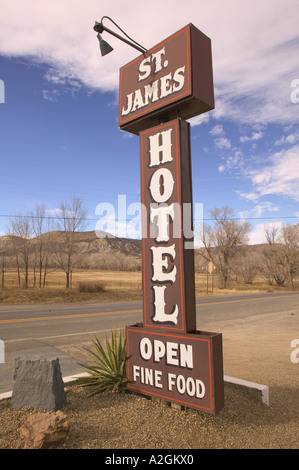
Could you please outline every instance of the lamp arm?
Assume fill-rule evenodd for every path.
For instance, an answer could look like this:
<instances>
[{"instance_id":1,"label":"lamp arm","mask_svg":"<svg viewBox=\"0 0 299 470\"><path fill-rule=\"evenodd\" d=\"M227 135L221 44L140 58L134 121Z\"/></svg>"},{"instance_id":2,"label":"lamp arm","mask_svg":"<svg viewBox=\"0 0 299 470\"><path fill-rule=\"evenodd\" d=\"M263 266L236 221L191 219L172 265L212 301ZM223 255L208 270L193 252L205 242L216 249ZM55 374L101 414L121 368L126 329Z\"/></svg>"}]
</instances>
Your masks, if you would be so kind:
<instances>
[{"instance_id":1,"label":"lamp arm","mask_svg":"<svg viewBox=\"0 0 299 470\"><path fill-rule=\"evenodd\" d=\"M101 20L101 22L95 22L95 25L93 29L97 32L101 34L104 30L105 31L124 42L138 50L139 52L144 53L147 51L144 47L137 43L133 40L129 40L121 36L115 32L103 25L102 21L105 17L106 18L110 19L114 24L114 21L109 18L104 16ZM127 36L129 37L119 26L115 23L118 28Z\"/></svg>"}]
</instances>

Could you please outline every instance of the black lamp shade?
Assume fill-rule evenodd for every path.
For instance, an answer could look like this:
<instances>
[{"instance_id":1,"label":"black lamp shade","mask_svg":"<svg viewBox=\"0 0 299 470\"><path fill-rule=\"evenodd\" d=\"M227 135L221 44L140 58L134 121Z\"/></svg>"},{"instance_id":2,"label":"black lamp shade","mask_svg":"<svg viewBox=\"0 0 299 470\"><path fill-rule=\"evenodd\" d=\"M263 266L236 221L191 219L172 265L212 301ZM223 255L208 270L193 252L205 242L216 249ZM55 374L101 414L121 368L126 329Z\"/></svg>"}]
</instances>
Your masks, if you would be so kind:
<instances>
[{"instance_id":1,"label":"black lamp shade","mask_svg":"<svg viewBox=\"0 0 299 470\"><path fill-rule=\"evenodd\" d=\"M98 32L97 37L98 38L101 52L102 57L103 56L113 51L113 49L106 41L102 39L101 35Z\"/></svg>"}]
</instances>

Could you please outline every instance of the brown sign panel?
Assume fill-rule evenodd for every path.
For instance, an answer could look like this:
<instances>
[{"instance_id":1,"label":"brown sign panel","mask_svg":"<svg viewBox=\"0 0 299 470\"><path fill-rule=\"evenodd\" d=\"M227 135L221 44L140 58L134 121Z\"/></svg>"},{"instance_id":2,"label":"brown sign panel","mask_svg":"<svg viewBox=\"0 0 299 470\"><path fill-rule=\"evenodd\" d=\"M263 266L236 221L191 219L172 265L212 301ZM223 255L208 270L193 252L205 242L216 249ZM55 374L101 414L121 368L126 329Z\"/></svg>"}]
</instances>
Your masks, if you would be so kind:
<instances>
[{"instance_id":1,"label":"brown sign panel","mask_svg":"<svg viewBox=\"0 0 299 470\"><path fill-rule=\"evenodd\" d=\"M143 284L144 306L143 312L144 326L181 332L192 331L196 329L195 288L194 275L194 253L186 243L185 231L192 226L192 201L191 178L190 145L190 125L180 119L140 132L141 161L142 240L143 246ZM187 242L194 239L189 237ZM187 235L191 234L189 229Z\"/></svg>"},{"instance_id":2,"label":"brown sign panel","mask_svg":"<svg viewBox=\"0 0 299 470\"><path fill-rule=\"evenodd\" d=\"M120 69L119 112L119 125L121 129L135 134L163 121L169 121L177 117L187 119L208 111L214 108L213 76L212 71L211 40L193 25L189 24L177 32Z\"/></svg>"},{"instance_id":3,"label":"brown sign panel","mask_svg":"<svg viewBox=\"0 0 299 470\"><path fill-rule=\"evenodd\" d=\"M127 374L128 382L127 386L129 390L167 400L185 406L210 413L215 414L224 407L222 352L222 335L217 333L199 332L192 334L159 333L136 326L126 327L127 349Z\"/></svg>"}]
</instances>

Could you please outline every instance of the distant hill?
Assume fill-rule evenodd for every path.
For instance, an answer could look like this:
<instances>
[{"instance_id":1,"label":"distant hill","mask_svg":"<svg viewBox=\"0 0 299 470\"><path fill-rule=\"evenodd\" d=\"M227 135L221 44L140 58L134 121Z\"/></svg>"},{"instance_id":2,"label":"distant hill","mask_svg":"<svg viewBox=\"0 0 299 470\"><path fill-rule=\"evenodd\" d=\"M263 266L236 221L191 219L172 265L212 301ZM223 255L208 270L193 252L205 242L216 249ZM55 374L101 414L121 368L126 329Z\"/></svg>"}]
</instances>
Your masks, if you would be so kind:
<instances>
[{"instance_id":1,"label":"distant hill","mask_svg":"<svg viewBox=\"0 0 299 470\"><path fill-rule=\"evenodd\" d=\"M74 246L75 259L74 267L85 269L122 269L129 270L141 269L141 240L137 240L124 238L118 238L104 232L97 232L101 237L100 239L93 230L88 232L75 232L75 248ZM49 266L54 264L53 255L58 248L63 250L61 232L53 231L31 239L27 241L31 259L30 265L34 262L34 257L38 255L40 238L42 238L42 242L47 251L49 259ZM5 265L8 267L15 267L17 261L15 261L17 252L22 250L22 238L8 235L0 237L0 265L3 254L5 257Z\"/></svg>"},{"instance_id":2,"label":"distant hill","mask_svg":"<svg viewBox=\"0 0 299 470\"><path fill-rule=\"evenodd\" d=\"M74 249L75 257L73 268L90 269L134 270L140 270L142 263L142 241L137 239L117 238L106 232L98 232L98 237L95 231L75 232L75 245ZM63 250L62 238L61 236L62 232L52 231L28 240L28 246L30 254L30 265L32 266L38 254L40 238L47 249L48 261L48 267L54 267L54 253L58 248ZM22 253L22 239L18 237L9 235L0 237L0 267L1 269L2 255L5 254L5 267L16 267L16 254L19 249ZM267 245L263 244L260 245L251 245L243 246L239 255L248 256L252 259L257 256L260 257L263 250ZM195 250L195 266L196 270L201 271L206 268L208 262L202 255L205 249L199 248ZM212 250L217 252L217 247Z\"/></svg>"}]
</instances>

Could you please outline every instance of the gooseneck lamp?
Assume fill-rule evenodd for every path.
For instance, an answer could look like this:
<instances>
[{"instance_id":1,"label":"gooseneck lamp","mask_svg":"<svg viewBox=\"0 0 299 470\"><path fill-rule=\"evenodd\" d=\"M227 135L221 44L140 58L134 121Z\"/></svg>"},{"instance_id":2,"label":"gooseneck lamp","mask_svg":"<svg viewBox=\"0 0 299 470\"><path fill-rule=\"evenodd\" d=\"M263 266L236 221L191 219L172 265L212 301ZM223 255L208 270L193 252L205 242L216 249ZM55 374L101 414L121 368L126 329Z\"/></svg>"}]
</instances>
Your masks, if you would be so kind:
<instances>
[{"instance_id":1,"label":"gooseneck lamp","mask_svg":"<svg viewBox=\"0 0 299 470\"><path fill-rule=\"evenodd\" d=\"M103 16L100 23L96 21L93 29L98 33L97 36L99 43L102 57L103 56L111 52L114 49L102 38L101 34L105 31L136 49L143 54L148 50L131 38L108 16ZM111 21L126 37L121 36L112 30L106 27L103 23L103 19L107 19Z\"/></svg>"}]
</instances>

